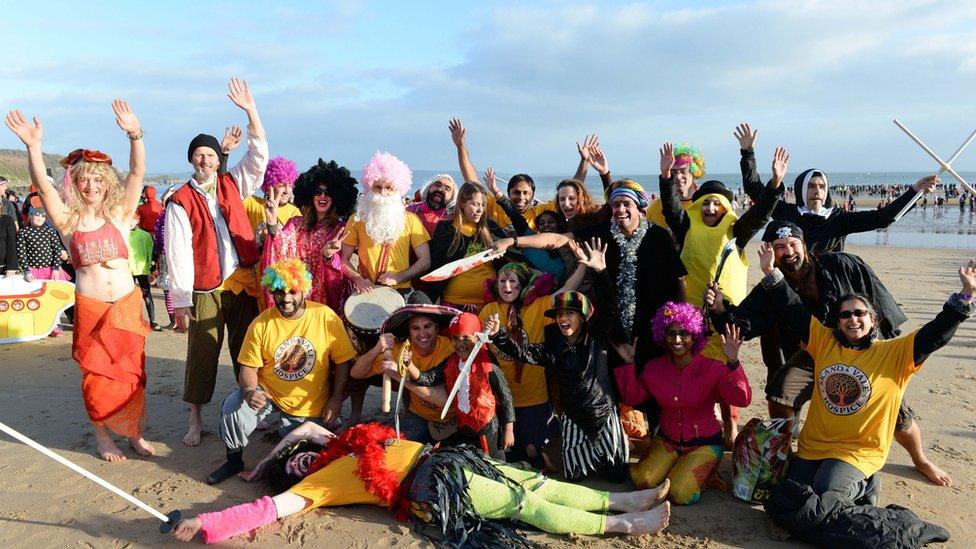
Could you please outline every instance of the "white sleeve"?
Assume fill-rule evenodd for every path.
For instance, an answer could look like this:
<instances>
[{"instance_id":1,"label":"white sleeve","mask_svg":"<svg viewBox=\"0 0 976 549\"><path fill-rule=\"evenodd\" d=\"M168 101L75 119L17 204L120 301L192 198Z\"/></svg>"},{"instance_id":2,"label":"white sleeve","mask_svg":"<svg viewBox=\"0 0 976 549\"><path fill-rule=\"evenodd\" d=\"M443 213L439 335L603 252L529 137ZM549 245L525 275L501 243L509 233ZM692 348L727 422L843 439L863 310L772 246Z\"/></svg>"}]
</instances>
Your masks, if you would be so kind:
<instances>
[{"instance_id":1,"label":"white sleeve","mask_svg":"<svg viewBox=\"0 0 976 549\"><path fill-rule=\"evenodd\" d=\"M248 149L239 162L232 168L227 171L238 184L242 200L251 195L258 189L263 181L269 158L269 151L268 144L265 139L248 132Z\"/></svg>"},{"instance_id":2,"label":"white sleeve","mask_svg":"<svg viewBox=\"0 0 976 549\"><path fill-rule=\"evenodd\" d=\"M166 208L164 226L164 251L166 255L170 282L170 291L173 307L190 307L192 303L192 298L194 275L194 265L192 243L192 231L188 216L183 208L174 202L170 202Z\"/></svg>"}]
</instances>

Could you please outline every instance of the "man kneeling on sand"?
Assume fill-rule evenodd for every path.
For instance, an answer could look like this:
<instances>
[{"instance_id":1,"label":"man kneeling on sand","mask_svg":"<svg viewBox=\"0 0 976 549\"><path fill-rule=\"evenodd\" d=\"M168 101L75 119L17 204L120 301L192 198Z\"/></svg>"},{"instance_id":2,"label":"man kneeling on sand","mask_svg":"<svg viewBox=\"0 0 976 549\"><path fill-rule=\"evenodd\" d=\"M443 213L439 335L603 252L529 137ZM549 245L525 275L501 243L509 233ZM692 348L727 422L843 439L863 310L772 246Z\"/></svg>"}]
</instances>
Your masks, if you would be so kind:
<instances>
[{"instance_id":1,"label":"man kneeling on sand","mask_svg":"<svg viewBox=\"0 0 976 549\"><path fill-rule=\"evenodd\" d=\"M275 411L282 417L280 433L283 437L300 424L309 421L335 428L340 424L339 416L348 372L356 353L339 316L326 305L305 300L311 286L311 278L304 263L297 259L285 259L266 268L261 283L273 296L275 307L264 311L253 321L248 329L239 357L242 366L238 381L239 387L222 402L219 433L227 448L227 461L207 477L207 484L216 484L243 470L243 449L259 423ZM334 364L335 369L330 392L330 372Z\"/></svg>"}]
</instances>

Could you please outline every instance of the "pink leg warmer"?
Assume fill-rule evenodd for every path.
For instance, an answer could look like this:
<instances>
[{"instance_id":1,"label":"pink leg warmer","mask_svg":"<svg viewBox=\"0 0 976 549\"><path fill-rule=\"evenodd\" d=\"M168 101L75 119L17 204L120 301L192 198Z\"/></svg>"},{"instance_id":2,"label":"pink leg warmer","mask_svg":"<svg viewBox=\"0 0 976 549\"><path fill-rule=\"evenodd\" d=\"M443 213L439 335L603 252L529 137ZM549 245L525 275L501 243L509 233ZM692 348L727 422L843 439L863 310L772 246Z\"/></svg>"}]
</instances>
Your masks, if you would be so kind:
<instances>
[{"instance_id":1,"label":"pink leg warmer","mask_svg":"<svg viewBox=\"0 0 976 549\"><path fill-rule=\"evenodd\" d=\"M237 505L221 511L201 514L197 517L202 523L202 538L205 544L217 543L233 536L245 533L265 525L272 523L277 520L277 509L271 497L265 496L253 502Z\"/></svg>"},{"instance_id":2,"label":"pink leg warmer","mask_svg":"<svg viewBox=\"0 0 976 549\"><path fill-rule=\"evenodd\" d=\"M172 302L171 296L169 291L164 291L164 302L167 312L170 316L174 315L175 311Z\"/></svg>"}]
</instances>

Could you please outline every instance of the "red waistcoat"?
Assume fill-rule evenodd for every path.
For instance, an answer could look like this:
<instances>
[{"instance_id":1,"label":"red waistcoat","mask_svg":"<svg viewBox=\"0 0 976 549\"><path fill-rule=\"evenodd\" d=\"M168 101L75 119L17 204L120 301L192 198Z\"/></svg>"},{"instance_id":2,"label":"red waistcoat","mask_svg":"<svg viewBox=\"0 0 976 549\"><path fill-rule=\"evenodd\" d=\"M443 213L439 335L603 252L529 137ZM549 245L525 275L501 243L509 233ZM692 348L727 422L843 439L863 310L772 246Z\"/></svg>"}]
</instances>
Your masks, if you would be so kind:
<instances>
[{"instance_id":1,"label":"red waistcoat","mask_svg":"<svg viewBox=\"0 0 976 549\"><path fill-rule=\"evenodd\" d=\"M456 396L453 405L457 414L458 425L462 428L466 426L477 432L483 428L495 417L496 399L491 387L488 376L492 369L486 350L482 348L473 363L469 373L470 401L471 407L470 412L464 413L458 407L460 394ZM457 354L452 354L444 371L445 387L448 391L453 387L460 373L460 360Z\"/></svg>"},{"instance_id":2,"label":"red waistcoat","mask_svg":"<svg viewBox=\"0 0 976 549\"><path fill-rule=\"evenodd\" d=\"M204 197L189 184L185 184L173 194L170 200L179 205L186 211L192 231L191 239L194 259L194 291L209 291L219 286L223 281L221 276L216 227ZM253 231L240 198L240 192L236 182L230 174L224 173L219 175L216 188L218 208L229 230L233 246L237 253L240 267L249 267L257 263L259 258Z\"/></svg>"}]
</instances>

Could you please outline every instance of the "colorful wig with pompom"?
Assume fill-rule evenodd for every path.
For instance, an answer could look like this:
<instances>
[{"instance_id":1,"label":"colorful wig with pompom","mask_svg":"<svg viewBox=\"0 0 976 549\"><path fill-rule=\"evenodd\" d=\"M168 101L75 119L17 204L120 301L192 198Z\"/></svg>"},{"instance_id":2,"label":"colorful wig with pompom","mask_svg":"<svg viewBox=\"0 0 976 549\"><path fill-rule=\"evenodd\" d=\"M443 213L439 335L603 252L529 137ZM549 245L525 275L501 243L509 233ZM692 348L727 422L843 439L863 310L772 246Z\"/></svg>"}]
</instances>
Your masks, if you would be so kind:
<instances>
[{"instance_id":1,"label":"colorful wig with pompom","mask_svg":"<svg viewBox=\"0 0 976 549\"><path fill-rule=\"evenodd\" d=\"M675 168L680 168L689 167L691 173L694 179L699 179L705 176L705 160L702 154L694 147L686 143L682 143L674 147Z\"/></svg>"},{"instance_id":2,"label":"colorful wig with pompom","mask_svg":"<svg viewBox=\"0 0 976 549\"><path fill-rule=\"evenodd\" d=\"M261 282L270 292L279 291L289 292L293 291L310 292L312 278L306 267L305 263L295 258L288 258L273 264L265 268Z\"/></svg>"},{"instance_id":3,"label":"colorful wig with pompom","mask_svg":"<svg viewBox=\"0 0 976 549\"><path fill-rule=\"evenodd\" d=\"M412 173L406 164L393 155L387 152L382 153L377 152L363 168L361 178L365 192L371 192L373 183L380 180L385 180L393 183L400 196L404 196L409 190L412 184Z\"/></svg>"},{"instance_id":4,"label":"colorful wig with pompom","mask_svg":"<svg viewBox=\"0 0 976 549\"><path fill-rule=\"evenodd\" d=\"M652 321L652 333L653 339L660 347L667 348L667 329L672 325L677 324L679 328L692 334L693 344L691 350L692 354L698 354L705 348L707 341L705 321L699 308L685 302L677 303L668 301L658 310Z\"/></svg>"},{"instance_id":5,"label":"colorful wig with pompom","mask_svg":"<svg viewBox=\"0 0 976 549\"><path fill-rule=\"evenodd\" d=\"M268 162L261 188L266 195L270 188L276 186L285 186L292 187L299 175L295 163L288 159L282 156L276 156Z\"/></svg>"}]
</instances>

